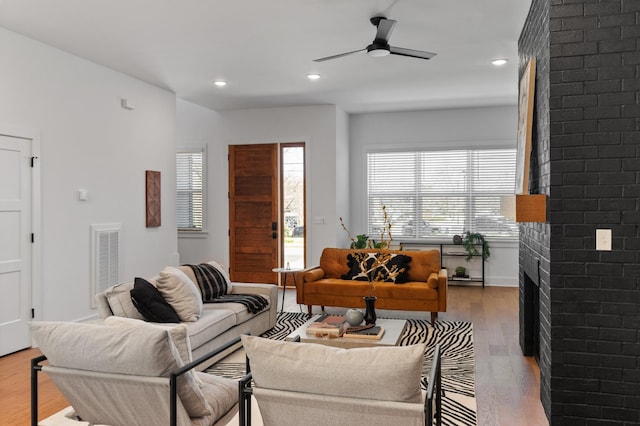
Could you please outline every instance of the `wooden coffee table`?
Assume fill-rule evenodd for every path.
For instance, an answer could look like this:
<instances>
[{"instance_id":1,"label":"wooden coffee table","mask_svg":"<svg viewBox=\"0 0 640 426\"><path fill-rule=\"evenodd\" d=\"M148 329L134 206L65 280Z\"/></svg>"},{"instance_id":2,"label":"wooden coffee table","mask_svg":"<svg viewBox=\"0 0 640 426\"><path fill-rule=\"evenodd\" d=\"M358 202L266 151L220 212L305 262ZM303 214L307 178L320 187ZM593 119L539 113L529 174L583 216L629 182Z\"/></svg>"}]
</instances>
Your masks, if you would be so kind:
<instances>
[{"instance_id":1,"label":"wooden coffee table","mask_svg":"<svg viewBox=\"0 0 640 426\"><path fill-rule=\"evenodd\" d=\"M315 315L303 325L295 330L284 339L288 341L294 340L295 336L300 336L300 341L307 343L314 343L343 348L371 347L376 346L397 346L407 326L407 320L385 319L378 319L375 325L384 328L384 334L380 340L341 337L339 338L320 337L306 334L306 329L308 325L317 320L322 315Z\"/></svg>"}]
</instances>

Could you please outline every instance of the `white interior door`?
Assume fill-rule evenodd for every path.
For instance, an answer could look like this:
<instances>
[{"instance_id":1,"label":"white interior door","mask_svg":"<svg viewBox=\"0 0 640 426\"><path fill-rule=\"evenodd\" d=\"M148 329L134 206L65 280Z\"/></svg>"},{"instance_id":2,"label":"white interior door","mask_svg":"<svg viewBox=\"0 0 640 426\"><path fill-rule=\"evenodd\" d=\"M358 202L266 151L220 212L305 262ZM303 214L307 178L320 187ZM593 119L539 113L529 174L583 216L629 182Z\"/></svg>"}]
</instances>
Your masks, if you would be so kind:
<instances>
[{"instance_id":1,"label":"white interior door","mask_svg":"<svg viewBox=\"0 0 640 426\"><path fill-rule=\"evenodd\" d=\"M31 199L31 156L32 147L30 139L0 135L0 356L31 346L31 340L27 322L31 319Z\"/></svg>"}]
</instances>

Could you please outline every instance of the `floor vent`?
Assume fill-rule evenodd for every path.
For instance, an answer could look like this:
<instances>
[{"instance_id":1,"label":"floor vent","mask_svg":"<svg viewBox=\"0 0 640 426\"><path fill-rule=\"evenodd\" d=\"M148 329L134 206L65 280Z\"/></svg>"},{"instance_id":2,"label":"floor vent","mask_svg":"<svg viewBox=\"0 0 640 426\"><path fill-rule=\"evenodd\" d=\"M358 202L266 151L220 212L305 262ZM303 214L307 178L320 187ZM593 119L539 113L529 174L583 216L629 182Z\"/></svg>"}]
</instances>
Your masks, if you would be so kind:
<instances>
[{"instance_id":1,"label":"floor vent","mask_svg":"<svg viewBox=\"0 0 640 426\"><path fill-rule=\"evenodd\" d=\"M121 224L107 224L91 225L91 307L96 308L95 295L101 293L109 287L120 282L121 260L119 251L121 244Z\"/></svg>"}]
</instances>

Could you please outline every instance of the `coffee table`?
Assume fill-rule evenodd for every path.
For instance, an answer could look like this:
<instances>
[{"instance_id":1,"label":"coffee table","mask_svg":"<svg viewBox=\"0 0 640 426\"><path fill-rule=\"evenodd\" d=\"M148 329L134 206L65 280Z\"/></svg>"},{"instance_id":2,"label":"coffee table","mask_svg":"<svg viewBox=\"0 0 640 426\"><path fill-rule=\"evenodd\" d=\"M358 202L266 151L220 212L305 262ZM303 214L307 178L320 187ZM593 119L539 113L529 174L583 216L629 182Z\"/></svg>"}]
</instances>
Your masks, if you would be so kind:
<instances>
[{"instance_id":1,"label":"coffee table","mask_svg":"<svg viewBox=\"0 0 640 426\"><path fill-rule=\"evenodd\" d=\"M320 315L315 315L300 327L295 330L284 339L290 341L299 336L301 342L310 343L314 343L343 348L371 347L376 346L397 346L407 326L407 320L387 319L377 319L376 324L384 329L384 334L380 340L341 337L339 338L320 337L306 334L306 330L307 326L322 316Z\"/></svg>"}]
</instances>

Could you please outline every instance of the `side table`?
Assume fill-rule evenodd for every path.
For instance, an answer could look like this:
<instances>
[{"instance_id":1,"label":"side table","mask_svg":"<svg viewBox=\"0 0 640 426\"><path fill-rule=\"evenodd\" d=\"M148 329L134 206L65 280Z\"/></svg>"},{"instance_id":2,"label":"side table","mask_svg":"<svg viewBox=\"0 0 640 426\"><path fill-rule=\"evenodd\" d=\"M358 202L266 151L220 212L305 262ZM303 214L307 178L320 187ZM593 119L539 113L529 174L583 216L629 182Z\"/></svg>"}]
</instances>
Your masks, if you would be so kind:
<instances>
[{"instance_id":1,"label":"side table","mask_svg":"<svg viewBox=\"0 0 640 426\"><path fill-rule=\"evenodd\" d=\"M282 295L282 301L281 312L283 312L284 308L285 294L287 278L287 274L290 273L292 274L295 288L297 286L296 277L296 273L301 271L304 269L297 268L291 269L293 268L284 268L281 267L277 268L273 268L272 271L276 273L280 274L284 277Z\"/></svg>"}]
</instances>

